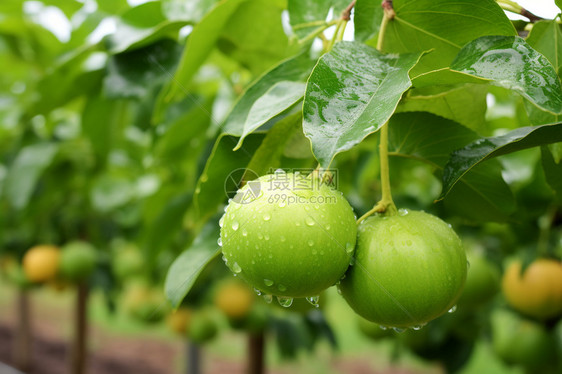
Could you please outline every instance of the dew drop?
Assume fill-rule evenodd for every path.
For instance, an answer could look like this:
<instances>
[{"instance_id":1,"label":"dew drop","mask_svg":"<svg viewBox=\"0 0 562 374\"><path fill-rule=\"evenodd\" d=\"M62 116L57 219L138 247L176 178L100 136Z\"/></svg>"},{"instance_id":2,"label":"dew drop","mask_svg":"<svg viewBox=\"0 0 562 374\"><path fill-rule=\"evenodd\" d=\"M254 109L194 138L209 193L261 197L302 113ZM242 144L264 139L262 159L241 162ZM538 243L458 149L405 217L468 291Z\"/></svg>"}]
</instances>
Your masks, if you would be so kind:
<instances>
[{"instance_id":1,"label":"dew drop","mask_svg":"<svg viewBox=\"0 0 562 374\"><path fill-rule=\"evenodd\" d=\"M279 168L277 169L276 169L274 173L277 174L285 174L285 171L283 169Z\"/></svg>"},{"instance_id":2,"label":"dew drop","mask_svg":"<svg viewBox=\"0 0 562 374\"><path fill-rule=\"evenodd\" d=\"M255 288L254 287L254 292L259 296L263 295L262 294L262 293L259 289Z\"/></svg>"},{"instance_id":3,"label":"dew drop","mask_svg":"<svg viewBox=\"0 0 562 374\"><path fill-rule=\"evenodd\" d=\"M300 222L297 221L295 224L298 228L301 224L300 223Z\"/></svg>"},{"instance_id":4,"label":"dew drop","mask_svg":"<svg viewBox=\"0 0 562 374\"><path fill-rule=\"evenodd\" d=\"M285 292L287 289L284 285L280 284L278 286L278 290L282 292Z\"/></svg>"},{"instance_id":5,"label":"dew drop","mask_svg":"<svg viewBox=\"0 0 562 374\"><path fill-rule=\"evenodd\" d=\"M269 235L265 234L264 237L264 238L267 242L270 238Z\"/></svg>"},{"instance_id":6,"label":"dew drop","mask_svg":"<svg viewBox=\"0 0 562 374\"><path fill-rule=\"evenodd\" d=\"M268 279L264 279L264 284L269 287L273 286L274 282L272 280Z\"/></svg>"},{"instance_id":7,"label":"dew drop","mask_svg":"<svg viewBox=\"0 0 562 374\"><path fill-rule=\"evenodd\" d=\"M355 258L356 257L351 256L350 259L349 265L352 266L354 266L356 261Z\"/></svg>"},{"instance_id":8,"label":"dew drop","mask_svg":"<svg viewBox=\"0 0 562 374\"><path fill-rule=\"evenodd\" d=\"M315 222L312 217L308 216L307 216L305 220L306 225L309 226L314 226L315 224Z\"/></svg>"},{"instance_id":9,"label":"dew drop","mask_svg":"<svg viewBox=\"0 0 562 374\"><path fill-rule=\"evenodd\" d=\"M232 226L231 226L234 231L237 231L239 227L239 225L238 221L233 221Z\"/></svg>"},{"instance_id":10,"label":"dew drop","mask_svg":"<svg viewBox=\"0 0 562 374\"><path fill-rule=\"evenodd\" d=\"M388 328L387 326L379 325L380 329L385 330L385 331L389 329Z\"/></svg>"},{"instance_id":11,"label":"dew drop","mask_svg":"<svg viewBox=\"0 0 562 374\"><path fill-rule=\"evenodd\" d=\"M398 213L400 216L404 216L408 214L410 212L406 209L402 209L404 208L400 209L399 209Z\"/></svg>"},{"instance_id":12,"label":"dew drop","mask_svg":"<svg viewBox=\"0 0 562 374\"><path fill-rule=\"evenodd\" d=\"M312 305L317 308L319 307L319 295L315 295L317 296L306 297L306 300Z\"/></svg>"},{"instance_id":13,"label":"dew drop","mask_svg":"<svg viewBox=\"0 0 562 374\"><path fill-rule=\"evenodd\" d=\"M264 294L263 297L264 301L267 303L271 303L273 298L272 295L268 294Z\"/></svg>"},{"instance_id":14,"label":"dew drop","mask_svg":"<svg viewBox=\"0 0 562 374\"><path fill-rule=\"evenodd\" d=\"M309 242L307 242L309 246L313 246L314 245L314 241L311 239L309 240L307 241Z\"/></svg>"},{"instance_id":15,"label":"dew drop","mask_svg":"<svg viewBox=\"0 0 562 374\"><path fill-rule=\"evenodd\" d=\"M345 247L346 253L350 254L353 253L354 249L354 248L353 244L352 244L348 242L347 242Z\"/></svg>"},{"instance_id":16,"label":"dew drop","mask_svg":"<svg viewBox=\"0 0 562 374\"><path fill-rule=\"evenodd\" d=\"M283 307L287 308L291 306L293 302L293 298L289 297L284 297L278 296L277 299L279 304Z\"/></svg>"},{"instance_id":17,"label":"dew drop","mask_svg":"<svg viewBox=\"0 0 562 374\"><path fill-rule=\"evenodd\" d=\"M229 264L228 263L227 259L223 254L222 259L223 260L225 264Z\"/></svg>"},{"instance_id":18,"label":"dew drop","mask_svg":"<svg viewBox=\"0 0 562 374\"><path fill-rule=\"evenodd\" d=\"M262 240L263 239L263 235L260 233L257 234L258 238L258 239Z\"/></svg>"},{"instance_id":19,"label":"dew drop","mask_svg":"<svg viewBox=\"0 0 562 374\"><path fill-rule=\"evenodd\" d=\"M232 266L232 271L236 274L238 274L242 272L242 270L238 263L237 262L233 262L235 263Z\"/></svg>"},{"instance_id":20,"label":"dew drop","mask_svg":"<svg viewBox=\"0 0 562 374\"><path fill-rule=\"evenodd\" d=\"M398 333L402 333L406 330L403 328L393 327L393 330Z\"/></svg>"},{"instance_id":21,"label":"dew drop","mask_svg":"<svg viewBox=\"0 0 562 374\"><path fill-rule=\"evenodd\" d=\"M421 330L423 326L419 325L415 325L417 326L413 326L412 329L416 331L417 331Z\"/></svg>"},{"instance_id":22,"label":"dew drop","mask_svg":"<svg viewBox=\"0 0 562 374\"><path fill-rule=\"evenodd\" d=\"M265 213L263 216L263 220L265 221L269 221L271 219L271 215L269 213Z\"/></svg>"},{"instance_id":23,"label":"dew drop","mask_svg":"<svg viewBox=\"0 0 562 374\"><path fill-rule=\"evenodd\" d=\"M467 259L467 270L470 269L470 263Z\"/></svg>"},{"instance_id":24,"label":"dew drop","mask_svg":"<svg viewBox=\"0 0 562 374\"><path fill-rule=\"evenodd\" d=\"M342 291L340 287L338 285L337 290L338 294L342 295Z\"/></svg>"},{"instance_id":25,"label":"dew drop","mask_svg":"<svg viewBox=\"0 0 562 374\"><path fill-rule=\"evenodd\" d=\"M217 241L217 243L221 248L222 246L222 239L219 237Z\"/></svg>"},{"instance_id":26,"label":"dew drop","mask_svg":"<svg viewBox=\"0 0 562 374\"><path fill-rule=\"evenodd\" d=\"M286 206L286 202L284 200L280 200L282 201L279 201L278 205L281 209L282 208Z\"/></svg>"},{"instance_id":27,"label":"dew drop","mask_svg":"<svg viewBox=\"0 0 562 374\"><path fill-rule=\"evenodd\" d=\"M245 238L248 234L247 230L245 229L243 229L242 234Z\"/></svg>"},{"instance_id":28,"label":"dew drop","mask_svg":"<svg viewBox=\"0 0 562 374\"><path fill-rule=\"evenodd\" d=\"M219 227L221 227L222 229L224 222L225 217L224 215L220 218L219 223ZM226 208L225 209L226 211Z\"/></svg>"},{"instance_id":29,"label":"dew drop","mask_svg":"<svg viewBox=\"0 0 562 374\"><path fill-rule=\"evenodd\" d=\"M286 240L287 239L283 236L280 236L280 240L281 242L285 242Z\"/></svg>"},{"instance_id":30,"label":"dew drop","mask_svg":"<svg viewBox=\"0 0 562 374\"><path fill-rule=\"evenodd\" d=\"M450 228L452 228L452 225L448 223L447 226Z\"/></svg>"},{"instance_id":31,"label":"dew drop","mask_svg":"<svg viewBox=\"0 0 562 374\"><path fill-rule=\"evenodd\" d=\"M449 308L448 313L453 313L457 310L457 306L455 305L450 309Z\"/></svg>"}]
</instances>

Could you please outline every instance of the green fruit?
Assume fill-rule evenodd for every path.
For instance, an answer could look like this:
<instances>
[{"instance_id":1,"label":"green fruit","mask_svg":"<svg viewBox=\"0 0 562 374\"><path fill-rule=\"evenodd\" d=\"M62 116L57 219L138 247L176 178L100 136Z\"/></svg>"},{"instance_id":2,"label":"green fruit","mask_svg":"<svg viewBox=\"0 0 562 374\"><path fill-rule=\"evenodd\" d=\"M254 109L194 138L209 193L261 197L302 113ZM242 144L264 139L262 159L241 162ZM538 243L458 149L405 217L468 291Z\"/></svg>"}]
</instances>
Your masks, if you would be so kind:
<instances>
[{"instance_id":1,"label":"green fruit","mask_svg":"<svg viewBox=\"0 0 562 374\"><path fill-rule=\"evenodd\" d=\"M165 316L167 312L166 306L167 302L164 295L160 291L141 284L134 284L126 289L123 304L124 308L127 314L137 320L146 323L155 323L161 321Z\"/></svg>"},{"instance_id":2,"label":"green fruit","mask_svg":"<svg viewBox=\"0 0 562 374\"><path fill-rule=\"evenodd\" d=\"M500 280L500 274L499 269L487 260L483 255L475 254L468 254L468 260L470 265L468 270L466 282L462 293L457 304L460 309L474 309L484 304L492 299L496 295L499 290Z\"/></svg>"},{"instance_id":3,"label":"green fruit","mask_svg":"<svg viewBox=\"0 0 562 374\"><path fill-rule=\"evenodd\" d=\"M116 278L122 281L143 275L144 267L144 259L139 249L132 245L127 245L121 246L114 253L112 266L113 272Z\"/></svg>"},{"instance_id":4,"label":"green fruit","mask_svg":"<svg viewBox=\"0 0 562 374\"><path fill-rule=\"evenodd\" d=\"M265 293L285 297L312 297L339 281L347 269L354 250L356 238L356 228L355 219L352 209L341 193L312 178L284 172L264 176L247 183L229 204L221 221L221 239L224 258L229 268L255 288ZM258 197L244 200L249 193L256 193Z\"/></svg>"},{"instance_id":5,"label":"green fruit","mask_svg":"<svg viewBox=\"0 0 562 374\"><path fill-rule=\"evenodd\" d=\"M528 368L538 368L548 366L556 358L555 339L545 329L542 325L536 322L522 318L516 314L505 310L498 310L493 313L491 318L492 328L492 342L495 353L503 360L507 363L521 365Z\"/></svg>"},{"instance_id":6,"label":"green fruit","mask_svg":"<svg viewBox=\"0 0 562 374\"><path fill-rule=\"evenodd\" d=\"M60 274L64 279L72 281L81 281L86 279L91 276L97 264L98 256L97 249L87 242L75 241L64 246L61 251L60 266Z\"/></svg>"},{"instance_id":7,"label":"green fruit","mask_svg":"<svg viewBox=\"0 0 562 374\"><path fill-rule=\"evenodd\" d=\"M356 250L356 264L350 268L339 286L343 296L355 312L369 320L385 326L402 328L420 326L443 314L453 307L461 293L467 275L467 260L461 241L450 226L435 216L422 212L401 210L396 216L372 216L360 223L358 230L358 244Z\"/></svg>"},{"instance_id":8,"label":"green fruit","mask_svg":"<svg viewBox=\"0 0 562 374\"><path fill-rule=\"evenodd\" d=\"M215 337L218 332L218 328L216 322L208 312L209 311L201 311L194 313L191 319L191 323L188 329L188 338L193 342L197 344L203 344L209 341Z\"/></svg>"}]
</instances>

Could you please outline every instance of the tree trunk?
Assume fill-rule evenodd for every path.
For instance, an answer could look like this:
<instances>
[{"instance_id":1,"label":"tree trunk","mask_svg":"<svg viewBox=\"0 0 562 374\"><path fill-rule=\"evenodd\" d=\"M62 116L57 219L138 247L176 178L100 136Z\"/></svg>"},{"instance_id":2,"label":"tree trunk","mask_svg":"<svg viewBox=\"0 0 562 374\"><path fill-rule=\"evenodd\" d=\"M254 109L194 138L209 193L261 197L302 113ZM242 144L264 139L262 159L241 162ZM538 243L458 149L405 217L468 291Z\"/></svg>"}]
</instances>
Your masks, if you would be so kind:
<instances>
[{"instance_id":1,"label":"tree trunk","mask_svg":"<svg viewBox=\"0 0 562 374\"><path fill-rule=\"evenodd\" d=\"M17 305L18 324L14 344L13 358L15 367L22 371L27 372L31 369L31 335L29 291L23 288L18 288Z\"/></svg>"},{"instance_id":2,"label":"tree trunk","mask_svg":"<svg viewBox=\"0 0 562 374\"><path fill-rule=\"evenodd\" d=\"M87 309L89 290L88 285L82 283L77 286L77 292L75 316L75 329L74 342L71 349L70 372L72 374L84 374L86 369L87 347L88 328L87 323Z\"/></svg>"},{"instance_id":3,"label":"tree trunk","mask_svg":"<svg viewBox=\"0 0 562 374\"><path fill-rule=\"evenodd\" d=\"M264 332L253 334L249 334L248 341L248 374L264 374L264 355L265 341Z\"/></svg>"},{"instance_id":4,"label":"tree trunk","mask_svg":"<svg viewBox=\"0 0 562 374\"><path fill-rule=\"evenodd\" d=\"M186 366L187 374L201 374L201 351L200 347L194 344L187 340L186 342L187 354L187 364Z\"/></svg>"}]
</instances>

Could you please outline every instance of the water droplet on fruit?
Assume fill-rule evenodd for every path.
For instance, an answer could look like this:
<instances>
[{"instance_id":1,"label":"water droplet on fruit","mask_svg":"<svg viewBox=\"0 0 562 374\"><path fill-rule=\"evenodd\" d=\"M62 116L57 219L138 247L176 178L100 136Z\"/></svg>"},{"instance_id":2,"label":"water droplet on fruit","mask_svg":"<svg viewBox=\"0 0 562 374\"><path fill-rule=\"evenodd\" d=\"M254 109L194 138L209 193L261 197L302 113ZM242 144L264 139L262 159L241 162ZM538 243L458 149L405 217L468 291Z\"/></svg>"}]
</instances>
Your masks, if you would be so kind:
<instances>
[{"instance_id":1,"label":"water droplet on fruit","mask_svg":"<svg viewBox=\"0 0 562 374\"><path fill-rule=\"evenodd\" d=\"M278 290L282 292L285 292L287 289L284 285L280 284L278 286Z\"/></svg>"},{"instance_id":2,"label":"water droplet on fruit","mask_svg":"<svg viewBox=\"0 0 562 374\"><path fill-rule=\"evenodd\" d=\"M346 252L349 254L350 254L354 251L354 247L352 243L347 242L345 248Z\"/></svg>"},{"instance_id":3,"label":"water droplet on fruit","mask_svg":"<svg viewBox=\"0 0 562 374\"><path fill-rule=\"evenodd\" d=\"M271 219L271 215L269 213L265 213L263 216L263 220L265 221L269 221Z\"/></svg>"},{"instance_id":4,"label":"water droplet on fruit","mask_svg":"<svg viewBox=\"0 0 562 374\"><path fill-rule=\"evenodd\" d=\"M448 223L447 226L450 228L452 228L452 225Z\"/></svg>"},{"instance_id":5,"label":"water droplet on fruit","mask_svg":"<svg viewBox=\"0 0 562 374\"><path fill-rule=\"evenodd\" d=\"M281 242L285 242L286 240L287 239L283 236L280 236L280 240Z\"/></svg>"},{"instance_id":6,"label":"water droplet on fruit","mask_svg":"<svg viewBox=\"0 0 562 374\"><path fill-rule=\"evenodd\" d=\"M219 223L219 227L221 227L222 229L224 221L225 217L224 215L220 218Z\"/></svg>"},{"instance_id":7,"label":"water droplet on fruit","mask_svg":"<svg viewBox=\"0 0 562 374\"><path fill-rule=\"evenodd\" d=\"M263 235L260 233L257 234L258 238L259 239L261 239L259 240L263 239Z\"/></svg>"},{"instance_id":8,"label":"water droplet on fruit","mask_svg":"<svg viewBox=\"0 0 562 374\"><path fill-rule=\"evenodd\" d=\"M331 226L328 224L324 226L326 227L325 228L326 230L330 230Z\"/></svg>"},{"instance_id":9,"label":"water droplet on fruit","mask_svg":"<svg viewBox=\"0 0 562 374\"><path fill-rule=\"evenodd\" d=\"M273 298L272 295L266 294L265 295L264 293L263 298L266 303L271 303Z\"/></svg>"},{"instance_id":10,"label":"water droplet on fruit","mask_svg":"<svg viewBox=\"0 0 562 374\"><path fill-rule=\"evenodd\" d=\"M310 209L310 207L306 206L304 207L305 211L309 211Z\"/></svg>"},{"instance_id":11,"label":"water droplet on fruit","mask_svg":"<svg viewBox=\"0 0 562 374\"><path fill-rule=\"evenodd\" d=\"M274 282L272 280L268 279L264 279L264 284L269 287L273 286Z\"/></svg>"},{"instance_id":12,"label":"water droplet on fruit","mask_svg":"<svg viewBox=\"0 0 562 374\"><path fill-rule=\"evenodd\" d=\"M453 313L457 310L457 306L455 305L450 309L449 308L448 313Z\"/></svg>"},{"instance_id":13,"label":"water droplet on fruit","mask_svg":"<svg viewBox=\"0 0 562 374\"><path fill-rule=\"evenodd\" d=\"M337 290L338 294L342 295L340 294L342 294L342 291L339 285L338 284Z\"/></svg>"},{"instance_id":14,"label":"water droplet on fruit","mask_svg":"<svg viewBox=\"0 0 562 374\"><path fill-rule=\"evenodd\" d=\"M217 243L221 248L222 246L222 239L219 237L217 241Z\"/></svg>"},{"instance_id":15,"label":"water droplet on fruit","mask_svg":"<svg viewBox=\"0 0 562 374\"><path fill-rule=\"evenodd\" d=\"M263 295L262 294L262 293L259 289L255 288L254 287L254 292L259 296Z\"/></svg>"},{"instance_id":16,"label":"water droplet on fruit","mask_svg":"<svg viewBox=\"0 0 562 374\"><path fill-rule=\"evenodd\" d=\"M306 300L312 305L317 308L319 307L319 303L318 305L319 299L319 295L315 295L317 296L306 297Z\"/></svg>"},{"instance_id":17,"label":"water droplet on fruit","mask_svg":"<svg viewBox=\"0 0 562 374\"><path fill-rule=\"evenodd\" d=\"M276 169L274 173L277 174L285 174L285 171L283 169L279 168L277 169Z\"/></svg>"},{"instance_id":18,"label":"water droplet on fruit","mask_svg":"<svg viewBox=\"0 0 562 374\"><path fill-rule=\"evenodd\" d=\"M264 238L266 241L270 239L269 235L265 234L264 237Z\"/></svg>"},{"instance_id":19,"label":"water droplet on fruit","mask_svg":"<svg viewBox=\"0 0 562 374\"><path fill-rule=\"evenodd\" d=\"M404 216L408 214L410 212L406 209L402 209L404 208L400 209L399 209L398 213L400 216Z\"/></svg>"},{"instance_id":20,"label":"water droplet on fruit","mask_svg":"<svg viewBox=\"0 0 562 374\"><path fill-rule=\"evenodd\" d=\"M282 208L286 206L286 202L283 200L281 200L278 204L279 207Z\"/></svg>"},{"instance_id":21,"label":"water droplet on fruit","mask_svg":"<svg viewBox=\"0 0 562 374\"><path fill-rule=\"evenodd\" d=\"M351 256L350 259L349 265L352 266L354 266L356 261L355 258L356 257Z\"/></svg>"},{"instance_id":22,"label":"water droplet on fruit","mask_svg":"<svg viewBox=\"0 0 562 374\"><path fill-rule=\"evenodd\" d=\"M423 326L419 325L415 325L417 326L413 326L412 329L416 331L417 331L421 330Z\"/></svg>"},{"instance_id":23,"label":"water droplet on fruit","mask_svg":"<svg viewBox=\"0 0 562 374\"><path fill-rule=\"evenodd\" d=\"M244 230L243 228L242 234L245 238L246 237L248 233L245 228Z\"/></svg>"},{"instance_id":24,"label":"water droplet on fruit","mask_svg":"<svg viewBox=\"0 0 562 374\"><path fill-rule=\"evenodd\" d=\"M389 329L388 328L387 326L379 325L380 329L385 330L385 331Z\"/></svg>"},{"instance_id":25,"label":"water droplet on fruit","mask_svg":"<svg viewBox=\"0 0 562 374\"><path fill-rule=\"evenodd\" d=\"M223 254L222 259L225 264L228 264L228 260L227 259Z\"/></svg>"},{"instance_id":26,"label":"water droplet on fruit","mask_svg":"<svg viewBox=\"0 0 562 374\"><path fill-rule=\"evenodd\" d=\"M314 226L315 224L315 222L312 217L309 216L305 218L305 221L306 225L310 226Z\"/></svg>"},{"instance_id":27,"label":"water droplet on fruit","mask_svg":"<svg viewBox=\"0 0 562 374\"><path fill-rule=\"evenodd\" d=\"M232 224L232 229L235 231L237 231L239 227L239 223L236 221L235 220Z\"/></svg>"},{"instance_id":28,"label":"water droplet on fruit","mask_svg":"<svg viewBox=\"0 0 562 374\"><path fill-rule=\"evenodd\" d=\"M398 333L402 333L406 330L403 328L393 327L393 330Z\"/></svg>"},{"instance_id":29,"label":"water droplet on fruit","mask_svg":"<svg viewBox=\"0 0 562 374\"><path fill-rule=\"evenodd\" d=\"M277 299L279 304L283 307L287 308L291 306L293 302L293 298L289 297L284 297L278 296Z\"/></svg>"},{"instance_id":30,"label":"water droplet on fruit","mask_svg":"<svg viewBox=\"0 0 562 374\"><path fill-rule=\"evenodd\" d=\"M309 240L307 241L309 242L307 242L309 246L313 246L314 245L314 241L311 239Z\"/></svg>"},{"instance_id":31,"label":"water droplet on fruit","mask_svg":"<svg viewBox=\"0 0 562 374\"><path fill-rule=\"evenodd\" d=\"M233 262L235 263L232 266L232 271L236 274L238 274L242 272L242 270L238 263L237 262Z\"/></svg>"},{"instance_id":32,"label":"water droplet on fruit","mask_svg":"<svg viewBox=\"0 0 562 374\"><path fill-rule=\"evenodd\" d=\"M301 224L300 223L300 222L297 221L295 224L298 228Z\"/></svg>"},{"instance_id":33,"label":"water droplet on fruit","mask_svg":"<svg viewBox=\"0 0 562 374\"><path fill-rule=\"evenodd\" d=\"M467 259L467 271L470 267L470 263Z\"/></svg>"}]
</instances>

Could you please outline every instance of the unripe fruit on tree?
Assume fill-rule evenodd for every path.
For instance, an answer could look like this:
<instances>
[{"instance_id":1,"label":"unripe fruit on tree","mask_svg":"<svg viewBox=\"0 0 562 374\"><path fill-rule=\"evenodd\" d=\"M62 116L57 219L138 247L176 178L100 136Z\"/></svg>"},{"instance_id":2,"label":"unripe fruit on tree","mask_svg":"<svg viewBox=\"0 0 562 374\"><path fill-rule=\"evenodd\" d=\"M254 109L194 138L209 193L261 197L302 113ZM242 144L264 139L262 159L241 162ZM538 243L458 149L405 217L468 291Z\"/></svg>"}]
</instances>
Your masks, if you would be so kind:
<instances>
[{"instance_id":1,"label":"unripe fruit on tree","mask_svg":"<svg viewBox=\"0 0 562 374\"><path fill-rule=\"evenodd\" d=\"M291 173L278 172L258 178L246 184L229 204L221 221L221 239L224 258L229 268L255 288L265 293L287 298L298 297L312 297L336 283L343 275L348 267L354 250L356 238L356 224L352 209L340 192L332 189L311 176L306 177ZM254 192L256 197L249 200L240 198Z\"/></svg>"},{"instance_id":2,"label":"unripe fruit on tree","mask_svg":"<svg viewBox=\"0 0 562 374\"><path fill-rule=\"evenodd\" d=\"M87 242L79 241L74 241L64 246L61 251L60 266L60 274L64 279L75 282L84 280L91 276L97 264L98 255L96 248Z\"/></svg>"},{"instance_id":3,"label":"unripe fruit on tree","mask_svg":"<svg viewBox=\"0 0 562 374\"><path fill-rule=\"evenodd\" d=\"M534 321L522 318L517 314L504 310L495 310L491 316L492 334L492 343L495 353L503 360L507 363L521 365L527 368L537 368L548 366L556 356L555 340L542 325Z\"/></svg>"},{"instance_id":4,"label":"unripe fruit on tree","mask_svg":"<svg viewBox=\"0 0 562 374\"><path fill-rule=\"evenodd\" d=\"M58 247L50 245L38 245L28 250L24 256L23 261L23 266L25 274L28 280L32 282L45 282L54 279L58 273L60 260L60 251Z\"/></svg>"},{"instance_id":5,"label":"unripe fruit on tree","mask_svg":"<svg viewBox=\"0 0 562 374\"><path fill-rule=\"evenodd\" d=\"M221 284L214 298L215 305L230 319L242 319L250 312L256 295L249 289L247 285L241 282L232 281Z\"/></svg>"},{"instance_id":6,"label":"unripe fruit on tree","mask_svg":"<svg viewBox=\"0 0 562 374\"><path fill-rule=\"evenodd\" d=\"M171 312L168 316L166 321L171 330L176 333L180 335L185 335L191 322L192 312L190 309L180 308Z\"/></svg>"},{"instance_id":7,"label":"unripe fruit on tree","mask_svg":"<svg viewBox=\"0 0 562 374\"><path fill-rule=\"evenodd\" d=\"M467 277L464 289L457 303L458 307L464 309L474 309L479 307L489 301L495 296L499 289L500 279L500 274L499 269L486 259L482 254L471 253L468 255L469 267Z\"/></svg>"},{"instance_id":8,"label":"unripe fruit on tree","mask_svg":"<svg viewBox=\"0 0 562 374\"><path fill-rule=\"evenodd\" d=\"M358 242L356 250L356 263L348 271L345 278L341 281L340 290L343 296L356 313L369 320L384 326L402 328L421 326L451 309L461 294L467 273L467 262L465 252L460 240L451 227L438 218L424 212L400 210L397 215L389 216L376 215L368 218L360 223L358 230Z\"/></svg>"},{"instance_id":9,"label":"unripe fruit on tree","mask_svg":"<svg viewBox=\"0 0 562 374\"><path fill-rule=\"evenodd\" d=\"M136 319L142 322L151 323L159 322L165 316L167 301L161 291L157 289L153 289L143 284L132 284L126 289L123 301L123 307L127 314Z\"/></svg>"},{"instance_id":10,"label":"unripe fruit on tree","mask_svg":"<svg viewBox=\"0 0 562 374\"><path fill-rule=\"evenodd\" d=\"M554 318L562 315L562 263L556 260L550 259L538 259L529 265L522 274L521 269L521 261L514 261L507 267L502 280L502 290L509 304L518 311L526 315L537 318L542 319Z\"/></svg>"},{"instance_id":11,"label":"unripe fruit on tree","mask_svg":"<svg viewBox=\"0 0 562 374\"><path fill-rule=\"evenodd\" d=\"M217 324L214 319L209 313L209 311L203 310L193 313L191 319L191 323L188 329L187 335L189 339L193 342L197 344L203 344L209 341L215 337L218 333L218 329Z\"/></svg>"}]
</instances>

